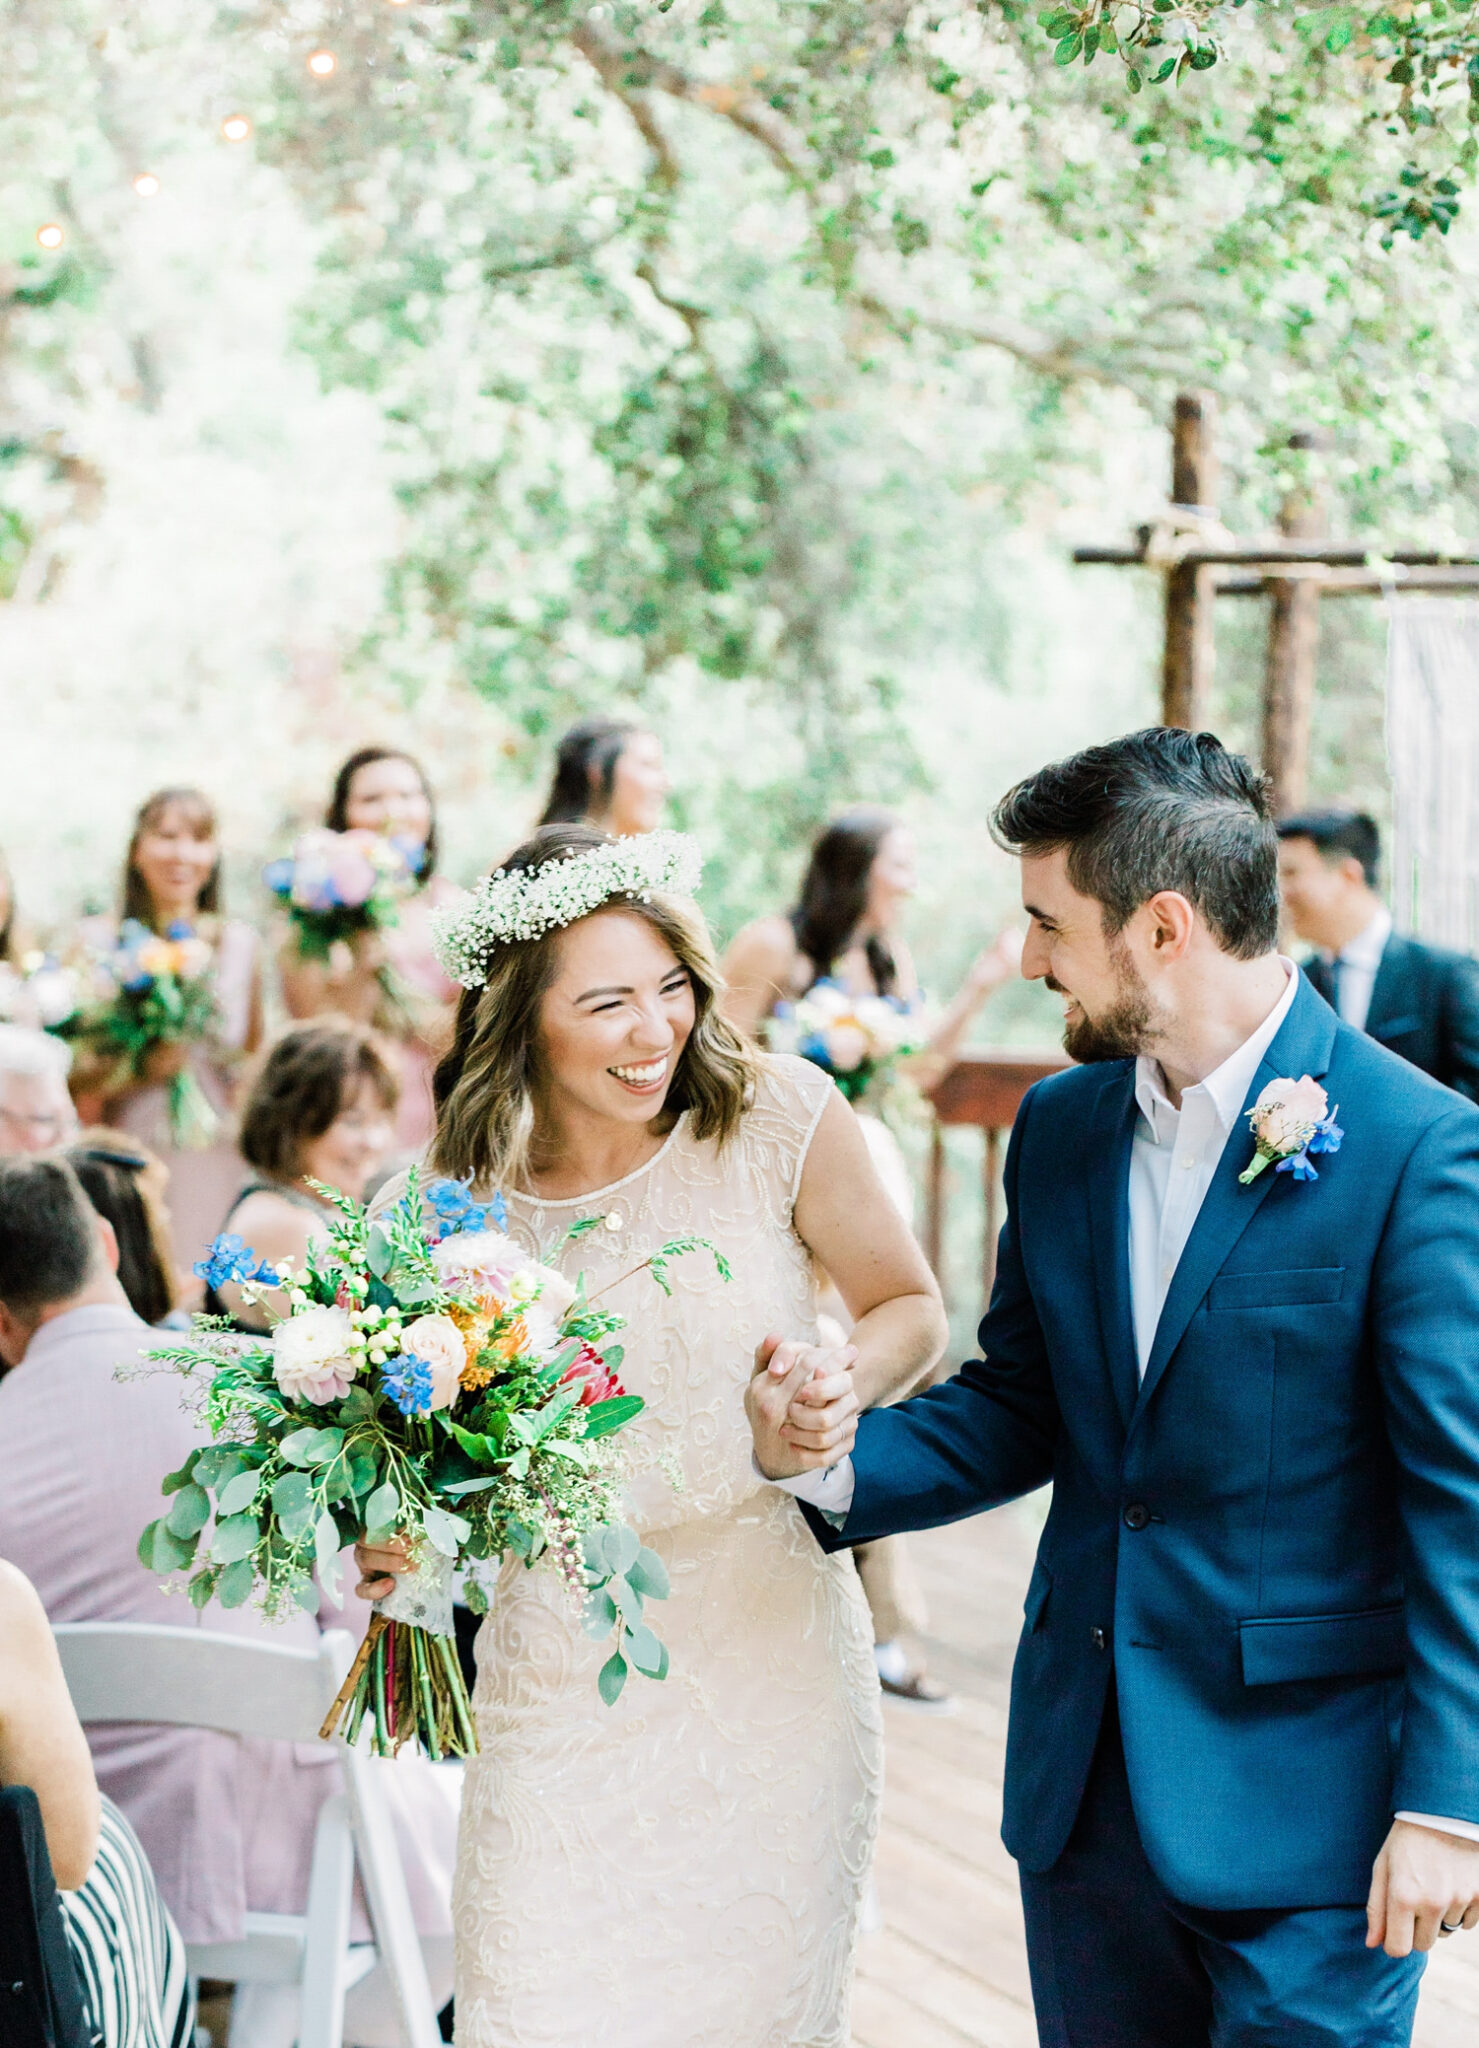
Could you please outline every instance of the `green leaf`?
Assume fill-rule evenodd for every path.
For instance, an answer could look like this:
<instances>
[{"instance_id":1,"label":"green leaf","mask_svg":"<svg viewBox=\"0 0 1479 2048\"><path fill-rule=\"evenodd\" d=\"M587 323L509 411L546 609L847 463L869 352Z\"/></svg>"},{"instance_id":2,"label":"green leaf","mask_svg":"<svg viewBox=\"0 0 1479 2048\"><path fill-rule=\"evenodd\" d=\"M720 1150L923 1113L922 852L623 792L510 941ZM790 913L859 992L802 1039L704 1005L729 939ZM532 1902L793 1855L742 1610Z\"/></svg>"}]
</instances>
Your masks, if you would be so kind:
<instances>
[{"instance_id":1,"label":"green leaf","mask_svg":"<svg viewBox=\"0 0 1479 2048\"><path fill-rule=\"evenodd\" d=\"M1065 67L1075 62L1083 49L1083 39L1075 33L1057 42L1054 54L1054 63L1060 67Z\"/></svg>"},{"instance_id":2,"label":"green leaf","mask_svg":"<svg viewBox=\"0 0 1479 2048\"><path fill-rule=\"evenodd\" d=\"M257 1518L251 1515L241 1515L217 1522L211 1552L214 1561L223 1565L246 1559L260 1540L260 1527Z\"/></svg>"},{"instance_id":3,"label":"green leaf","mask_svg":"<svg viewBox=\"0 0 1479 2048\"><path fill-rule=\"evenodd\" d=\"M452 1421L448 1426L453 1437L475 1465L486 1469L501 1465L504 1457L503 1451L495 1439L486 1434L470 1431Z\"/></svg>"},{"instance_id":4,"label":"green leaf","mask_svg":"<svg viewBox=\"0 0 1479 2048\"><path fill-rule=\"evenodd\" d=\"M624 1574L639 1556L641 1547L638 1537L631 1529L622 1525L607 1525L601 1530L602 1549L612 1574Z\"/></svg>"},{"instance_id":5,"label":"green leaf","mask_svg":"<svg viewBox=\"0 0 1479 2048\"><path fill-rule=\"evenodd\" d=\"M316 1558L321 1571L328 1569L337 1560L342 1544L337 1524L333 1516L328 1513L322 1513L314 1526L314 1543Z\"/></svg>"},{"instance_id":6,"label":"green leaf","mask_svg":"<svg viewBox=\"0 0 1479 2048\"><path fill-rule=\"evenodd\" d=\"M242 1557L226 1566L220 1575L215 1588L216 1596L225 1608L241 1607L250 1597L255 1584L255 1571L249 1558Z\"/></svg>"},{"instance_id":7,"label":"green leaf","mask_svg":"<svg viewBox=\"0 0 1479 2048\"><path fill-rule=\"evenodd\" d=\"M344 1441L344 1430L337 1428L304 1428L290 1433L280 1444L281 1455L290 1464L301 1467L312 1467L324 1464L337 1455Z\"/></svg>"},{"instance_id":8,"label":"green leaf","mask_svg":"<svg viewBox=\"0 0 1479 2048\"><path fill-rule=\"evenodd\" d=\"M641 1624L624 1632L622 1646L628 1658L638 1671L649 1677L656 1678L664 1674L666 1661L664 1647L650 1627Z\"/></svg>"},{"instance_id":9,"label":"green leaf","mask_svg":"<svg viewBox=\"0 0 1479 2048\"><path fill-rule=\"evenodd\" d=\"M470 1533L470 1525L465 1519L433 1506L428 1506L422 1512L422 1521L428 1538L435 1548L444 1555L455 1559L462 1544Z\"/></svg>"},{"instance_id":10,"label":"green leaf","mask_svg":"<svg viewBox=\"0 0 1479 2048\"><path fill-rule=\"evenodd\" d=\"M203 1609L212 1598L215 1590L217 1575L211 1568L203 1568L189 1580L189 1594L192 1606L198 1610Z\"/></svg>"},{"instance_id":11,"label":"green leaf","mask_svg":"<svg viewBox=\"0 0 1479 2048\"><path fill-rule=\"evenodd\" d=\"M670 1597L670 1582L668 1572L661 1557L650 1548L642 1547L634 1563L627 1568L626 1576L632 1585L647 1598L661 1599Z\"/></svg>"},{"instance_id":12,"label":"green leaf","mask_svg":"<svg viewBox=\"0 0 1479 2048\"><path fill-rule=\"evenodd\" d=\"M168 1529L166 1522L161 1521L151 1525L153 1537L150 1556L146 1561L155 1572L163 1574L185 1568L194 1560L199 1536L192 1536L187 1539L179 1538Z\"/></svg>"},{"instance_id":13,"label":"green leaf","mask_svg":"<svg viewBox=\"0 0 1479 2048\"><path fill-rule=\"evenodd\" d=\"M310 1577L305 1576L292 1580L291 1590L294 1601L303 1611L311 1615L317 1615L320 1603L320 1598L318 1590Z\"/></svg>"},{"instance_id":14,"label":"green leaf","mask_svg":"<svg viewBox=\"0 0 1479 2048\"><path fill-rule=\"evenodd\" d=\"M594 1404L586 1411L585 1436L587 1440L596 1439L623 1427L641 1413L645 1406L644 1399L634 1395L621 1395Z\"/></svg>"},{"instance_id":15,"label":"green leaf","mask_svg":"<svg viewBox=\"0 0 1479 2048\"><path fill-rule=\"evenodd\" d=\"M460 1498L474 1494L491 1490L499 1484L498 1476L492 1476L456 1482L440 1486L439 1491L449 1498Z\"/></svg>"},{"instance_id":16,"label":"green leaf","mask_svg":"<svg viewBox=\"0 0 1479 2048\"><path fill-rule=\"evenodd\" d=\"M261 1474L259 1469L250 1469L236 1475L221 1489L217 1499L217 1514L221 1517L227 1517L244 1512L256 1499L261 1485Z\"/></svg>"},{"instance_id":17,"label":"green leaf","mask_svg":"<svg viewBox=\"0 0 1479 2048\"><path fill-rule=\"evenodd\" d=\"M641 1619L643 1611L643 1596L625 1575L617 1574L610 1579L607 1591L629 1625L635 1626Z\"/></svg>"},{"instance_id":18,"label":"green leaf","mask_svg":"<svg viewBox=\"0 0 1479 2048\"><path fill-rule=\"evenodd\" d=\"M202 1458L214 1455L208 1451L203 1453L192 1453L183 1466L176 1471L167 1475L161 1482L161 1493L169 1495L177 1492L189 1482L194 1468Z\"/></svg>"},{"instance_id":19,"label":"green leaf","mask_svg":"<svg viewBox=\"0 0 1479 2048\"><path fill-rule=\"evenodd\" d=\"M349 1481L349 1491L356 1499L370 1492L375 1485L379 1469L379 1462L374 1452L363 1444L353 1444L348 1452Z\"/></svg>"},{"instance_id":20,"label":"green leaf","mask_svg":"<svg viewBox=\"0 0 1479 2048\"><path fill-rule=\"evenodd\" d=\"M401 1514L401 1499L396 1487L387 1481L375 1490L366 1501L364 1511L367 1537L373 1543L394 1534Z\"/></svg>"},{"instance_id":21,"label":"green leaf","mask_svg":"<svg viewBox=\"0 0 1479 2048\"><path fill-rule=\"evenodd\" d=\"M204 1489L192 1482L187 1482L175 1495L165 1525L172 1535L184 1539L196 1535L210 1517L210 1500Z\"/></svg>"},{"instance_id":22,"label":"green leaf","mask_svg":"<svg viewBox=\"0 0 1479 2048\"><path fill-rule=\"evenodd\" d=\"M1136 95L1142 88L1142 78L1140 70L1132 65L1128 70L1126 76L1126 82L1131 93Z\"/></svg>"},{"instance_id":23,"label":"green leaf","mask_svg":"<svg viewBox=\"0 0 1479 2048\"><path fill-rule=\"evenodd\" d=\"M619 1697L626 1681L628 1667L626 1660L620 1651L616 1651L603 1666L598 1676L598 1689L602 1700L609 1707L614 1705Z\"/></svg>"},{"instance_id":24,"label":"green leaf","mask_svg":"<svg viewBox=\"0 0 1479 2048\"><path fill-rule=\"evenodd\" d=\"M366 1249L366 1262L370 1272L378 1278L384 1279L390 1269L393 1259L393 1251L388 1237L382 1225L377 1223L368 1234Z\"/></svg>"},{"instance_id":25,"label":"green leaf","mask_svg":"<svg viewBox=\"0 0 1479 2048\"><path fill-rule=\"evenodd\" d=\"M586 1634L598 1638L603 1637L611 1632L618 1620L618 1611L606 1588L596 1588L591 1592L583 1615L582 1626Z\"/></svg>"}]
</instances>

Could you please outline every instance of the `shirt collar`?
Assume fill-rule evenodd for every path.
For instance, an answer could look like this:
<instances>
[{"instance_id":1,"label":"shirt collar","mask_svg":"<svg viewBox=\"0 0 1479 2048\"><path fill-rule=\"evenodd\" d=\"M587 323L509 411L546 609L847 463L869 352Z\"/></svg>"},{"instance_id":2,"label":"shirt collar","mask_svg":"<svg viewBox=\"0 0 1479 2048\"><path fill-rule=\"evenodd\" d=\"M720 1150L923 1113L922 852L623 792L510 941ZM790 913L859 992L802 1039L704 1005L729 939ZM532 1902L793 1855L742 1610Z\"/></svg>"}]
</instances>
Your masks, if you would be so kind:
<instances>
[{"instance_id":1,"label":"shirt collar","mask_svg":"<svg viewBox=\"0 0 1479 2048\"><path fill-rule=\"evenodd\" d=\"M1298 971L1291 959L1279 956L1287 978L1284 992L1262 1024L1221 1065L1192 1088L1182 1091L1183 1108L1191 1097L1210 1101L1214 1117L1225 1135L1230 1134L1241 1111L1253 1079L1269 1047L1288 1014L1298 989ZM1150 1055L1139 1055L1136 1061L1135 1095L1139 1109L1158 1140L1167 1128L1167 1118L1173 1130L1180 1115L1169 1099L1159 1061Z\"/></svg>"},{"instance_id":2,"label":"shirt collar","mask_svg":"<svg viewBox=\"0 0 1479 2048\"><path fill-rule=\"evenodd\" d=\"M1379 904L1368 925L1334 956L1343 964L1375 973L1379 966L1388 940L1393 930L1392 916L1386 906Z\"/></svg>"},{"instance_id":3,"label":"shirt collar","mask_svg":"<svg viewBox=\"0 0 1479 2048\"><path fill-rule=\"evenodd\" d=\"M84 1305L49 1319L38 1327L28 1343L23 1363L29 1365L78 1338L115 1333L131 1335L136 1343L144 1335L152 1334L125 1302L104 1302Z\"/></svg>"}]
</instances>

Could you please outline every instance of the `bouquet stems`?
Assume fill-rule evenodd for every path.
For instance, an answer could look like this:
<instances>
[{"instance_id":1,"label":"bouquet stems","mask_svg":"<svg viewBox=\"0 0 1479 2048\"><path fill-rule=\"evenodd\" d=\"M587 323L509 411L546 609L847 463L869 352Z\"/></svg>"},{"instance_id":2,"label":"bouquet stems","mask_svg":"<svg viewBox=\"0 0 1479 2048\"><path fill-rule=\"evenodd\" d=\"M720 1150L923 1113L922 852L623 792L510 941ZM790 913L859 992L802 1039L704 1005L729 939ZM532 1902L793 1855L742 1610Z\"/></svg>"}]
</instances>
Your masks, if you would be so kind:
<instances>
[{"instance_id":1,"label":"bouquet stems","mask_svg":"<svg viewBox=\"0 0 1479 2048\"><path fill-rule=\"evenodd\" d=\"M454 1640L377 1613L373 1616L360 1650L319 1732L322 1740L331 1737L343 1717L345 1742L354 1746L367 1719L370 1724L370 1751L377 1756L395 1755L404 1742L416 1744L434 1761L477 1754L478 1743L470 1705Z\"/></svg>"},{"instance_id":2,"label":"bouquet stems","mask_svg":"<svg viewBox=\"0 0 1479 2048\"><path fill-rule=\"evenodd\" d=\"M218 1131L219 1119L197 1076L186 1066L170 1080L168 1087L168 1109L171 1137L179 1149L201 1149L210 1144Z\"/></svg>"}]
</instances>

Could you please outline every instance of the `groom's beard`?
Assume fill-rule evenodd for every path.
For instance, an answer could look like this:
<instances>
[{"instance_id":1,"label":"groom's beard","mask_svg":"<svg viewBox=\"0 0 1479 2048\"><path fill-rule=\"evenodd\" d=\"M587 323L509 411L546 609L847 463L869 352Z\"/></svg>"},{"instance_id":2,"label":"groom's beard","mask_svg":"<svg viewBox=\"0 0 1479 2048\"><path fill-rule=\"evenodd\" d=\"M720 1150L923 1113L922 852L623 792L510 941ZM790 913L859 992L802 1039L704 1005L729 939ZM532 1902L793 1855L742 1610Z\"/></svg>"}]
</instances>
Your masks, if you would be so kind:
<instances>
[{"instance_id":1,"label":"groom's beard","mask_svg":"<svg viewBox=\"0 0 1479 2048\"><path fill-rule=\"evenodd\" d=\"M1148 1050L1152 1037L1152 1011L1146 987L1131 963L1127 948L1117 947L1112 955L1119 983L1114 1004L1095 1019L1082 1012L1077 1022L1065 1025L1063 1042L1065 1051L1077 1062L1087 1064L1134 1057ZM1046 986L1060 993L1068 993L1049 977Z\"/></svg>"}]
</instances>

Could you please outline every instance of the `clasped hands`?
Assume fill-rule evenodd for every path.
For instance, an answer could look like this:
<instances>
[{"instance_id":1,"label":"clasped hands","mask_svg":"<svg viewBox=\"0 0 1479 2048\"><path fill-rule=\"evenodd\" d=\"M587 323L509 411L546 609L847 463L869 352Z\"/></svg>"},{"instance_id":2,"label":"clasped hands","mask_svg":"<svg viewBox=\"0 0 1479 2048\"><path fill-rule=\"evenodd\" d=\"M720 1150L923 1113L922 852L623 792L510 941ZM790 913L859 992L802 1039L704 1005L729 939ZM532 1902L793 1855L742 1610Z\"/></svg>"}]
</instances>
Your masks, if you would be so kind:
<instances>
[{"instance_id":1,"label":"clasped hands","mask_svg":"<svg viewBox=\"0 0 1479 2048\"><path fill-rule=\"evenodd\" d=\"M852 1450L860 1407L852 1372L858 1353L855 1345L824 1346L783 1339L773 1334L764 1338L756 1350L754 1372L745 1396L758 1465L768 1479L779 1480L830 1467Z\"/></svg>"}]
</instances>

